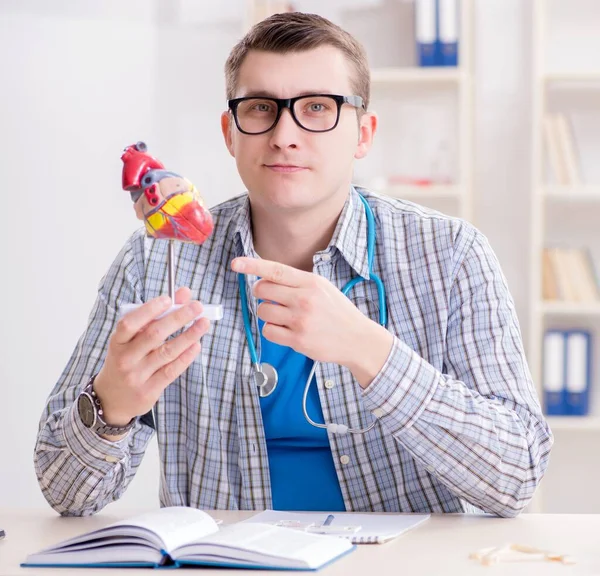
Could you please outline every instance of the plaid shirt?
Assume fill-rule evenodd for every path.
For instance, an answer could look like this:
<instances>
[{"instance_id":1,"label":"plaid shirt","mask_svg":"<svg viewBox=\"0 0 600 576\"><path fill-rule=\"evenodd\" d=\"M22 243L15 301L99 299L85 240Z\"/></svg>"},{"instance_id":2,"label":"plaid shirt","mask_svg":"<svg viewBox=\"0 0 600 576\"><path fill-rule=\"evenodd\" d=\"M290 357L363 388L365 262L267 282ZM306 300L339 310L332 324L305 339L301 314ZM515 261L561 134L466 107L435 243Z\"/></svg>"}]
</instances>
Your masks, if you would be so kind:
<instances>
[{"instance_id":1,"label":"plaid shirt","mask_svg":"<svg viewBox=\"0 0 600 576\"><path fill-rule=\"evenodd\" d=\"M366 390L360 388L347 368L323 362L315 375L325 420L361 429L376 419L376 427L365 435L329 435L330 445L345 505L348 511L469 512L480 510L503 516L515 516L528 503L545 471L553 438L542 414L526 362L514 305L498 262L485 237L468 223L410 203L361 190L371 205L377 224L374 269L387 286L388 328L395 341L383 368ZM201 246L177 243L177 284L190 287L195 299L224 306L224 315L202 339L202 352L185 373L165 389L154 409L154 423L160 446L160 505L184 505L207 509L264 509L272 507L267 449L258 396L251 374L251 362L244 333L237 276L230 268L232 258L242 255L254 256L248 195L243 194L211 209L216 224L212 236ZM62 515L88 515L120 497L133 477L155 429L140 419L128 436L118 442L109 442L83 426L76 411L76 396L102 364L120 304L141 303L168 291L167 242L149 239L142 229L132 235L101 282L89 322L44 409L35 451L35 468L46 500ZM329 246L313 256L314 271L340 287L357 274L368 278L365 211L352 187ZM374 282L360 282L348 296L363 313L377 322L378 302ZM261 342L256 330L256 303L250 292L255 278L248 278L248 299L255 341Z\"/></svg>"}]
</instances>

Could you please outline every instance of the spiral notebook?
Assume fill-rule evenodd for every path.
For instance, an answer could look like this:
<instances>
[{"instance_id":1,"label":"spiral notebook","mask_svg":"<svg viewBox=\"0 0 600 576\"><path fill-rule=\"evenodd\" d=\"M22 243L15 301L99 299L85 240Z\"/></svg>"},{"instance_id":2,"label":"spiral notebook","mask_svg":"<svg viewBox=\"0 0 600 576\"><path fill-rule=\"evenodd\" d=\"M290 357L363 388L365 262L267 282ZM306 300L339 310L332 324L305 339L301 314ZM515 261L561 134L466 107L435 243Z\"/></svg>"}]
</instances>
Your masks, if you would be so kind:
<instances>
[{"instance_id":1,"label":"spiral notebook","mask_svg":"<svg viewBox=\"0 0 600 576\"><path fill-rule=\"evenodd\" d=\"M322 512L293 512L266 510L255 515L243 521L277 525L318 534L325 534L334 535L348 539L354 544L382 544L399 536L425 522L431 516L427 514L368 513L335 513L331 514Z\"/></svg>"}]
</instances>

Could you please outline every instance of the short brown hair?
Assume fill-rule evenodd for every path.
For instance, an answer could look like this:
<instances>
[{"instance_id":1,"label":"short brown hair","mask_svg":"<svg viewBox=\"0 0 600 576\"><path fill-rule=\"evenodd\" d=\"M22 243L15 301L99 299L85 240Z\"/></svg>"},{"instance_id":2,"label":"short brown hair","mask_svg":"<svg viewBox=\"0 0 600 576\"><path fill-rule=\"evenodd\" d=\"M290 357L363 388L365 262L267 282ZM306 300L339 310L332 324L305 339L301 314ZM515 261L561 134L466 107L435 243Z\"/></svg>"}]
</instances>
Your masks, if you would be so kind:
<instances>
[{"instance_id":1,"label":"short brown hair","mask_svg":"<svg viewBox=\"0 0 600 576\"><path fill-rule=\"evenodd\" d=\"M353 66L355 72L350 81L355 94L361 96L367 109L370 97L370 73L366 53L362 45L350 34L330 21L318 15L298 12L288 12L273 15L255 24L232 50L225 64L226 92L228 100L234 98L240 68L249 50L259 50L278 53L298 52L310 50L325 45L330 45L342 51Z\"/></svg>"}]
</instances>

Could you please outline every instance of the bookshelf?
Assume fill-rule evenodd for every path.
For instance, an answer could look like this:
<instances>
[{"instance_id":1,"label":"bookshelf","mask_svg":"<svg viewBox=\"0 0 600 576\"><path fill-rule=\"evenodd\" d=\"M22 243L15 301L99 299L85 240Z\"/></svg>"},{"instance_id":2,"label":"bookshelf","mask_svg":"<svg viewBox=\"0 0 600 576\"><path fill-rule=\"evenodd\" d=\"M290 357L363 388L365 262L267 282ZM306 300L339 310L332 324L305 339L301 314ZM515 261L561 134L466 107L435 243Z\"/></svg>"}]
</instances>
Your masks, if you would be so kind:
<instances>
[{"instance_id":1,"label":"bookshelf","mask_svg":"<svg viewBox=\"0 0 600 576\"><path fill-rule=\"evenodd\" d=\"M548 186L540 193L545 195L546 201L551 202L578 203L584 202L587 203L600 203L600 186L585 185L583 186Z\"/></svg>"},{"instance_id":2,"label":"bookshelf","mask_svg":"<svg viewBox=\"0 0 600 576\"><path fill-rule=\"evenodd\" d=\"M319 13L337 23L356 37L365 46L371 67L371 109L378 113L379 127L374 146L368 157L357 164L354 182L389 196L409 200L474 222L473 197L473 134L474 130L472 30L474 0L459 0L459 65L454 67L420 67L416 65L414 27L414 2L380 3L365 2L334 0L321 4L308 0L293 0L289 2L248 0L245 30L257 19L285 9L287 4L296 10ZM429 178L427 183L399 183L394 180L395 158L405 159L405 167L411 163L406 157L406 142L402 143L397 135L403 133L402 125L394 112L413 105L424 102L422 109L435 111L446 131L436 136L440 139L439 147L432 152L431 142L422 142L421 172L413 175L413 180L423 180L432 165L445 165L437 172L450 174L448 178ZM395 21L399 29L394 35L388 37L390 23ZM403 43L396 51L390 47L390 42ZM389 53L394 53L399 63L395 65ZM435 131L425 126L422 134ZM423 160L428 154L430 159L429 165ZM429 126L435 125L433 119Z\"/></svg>"},{"instance_id":3,"label":"bookshelf","mask_svg":"<svg viewBox=\"0 0 600 576\"><path fill-rule=\"evenodd\" d=\"M587 26L600 26L600 10L590 9L590 0L534 0L533 5L532 173L530 258L529 333L527 344L528 361L540 398L543 403L543 340L547 329L567 330L581 328L591 332L593 339L589 416L548 416L548 422L555 436L555 444L547 473L529 509L533 512L579 511L600 512L600 500L585 501L589 496L584 487L574 495L561 467L577 465L577 470L571 470L572 474L590 476L599 472L582 444L600 441L600 384L597 358L600 335L600 296L590 297L580 301L543 299L546 288L544 277L544 248L552 245L591 251L592 268L598 266L598 253L594 253L597 237L595 222L600 218L600 181L592 182L586 177L582 159L583 147L576 150L577 172L573 178L573 159L569 160L568 144L561 140L562 157L553 156L551 136L548 131L548 118L553 115L567 116L581 108L600 110L592 100L600 96L600 72L589 57L575 54L584 47L575 36L586 36ZM559 160L565 164L570 182L560 182ZM570 136L575 144L579 144L571 119L569 123ZM557 43L566 46L566 34L576 38L562 52ZM598 287L596 276L593 280L595 291ZM600 48L597 41L593 52ZM572 70L566 61L570 57Z\"/></svg>"}]
</instances>

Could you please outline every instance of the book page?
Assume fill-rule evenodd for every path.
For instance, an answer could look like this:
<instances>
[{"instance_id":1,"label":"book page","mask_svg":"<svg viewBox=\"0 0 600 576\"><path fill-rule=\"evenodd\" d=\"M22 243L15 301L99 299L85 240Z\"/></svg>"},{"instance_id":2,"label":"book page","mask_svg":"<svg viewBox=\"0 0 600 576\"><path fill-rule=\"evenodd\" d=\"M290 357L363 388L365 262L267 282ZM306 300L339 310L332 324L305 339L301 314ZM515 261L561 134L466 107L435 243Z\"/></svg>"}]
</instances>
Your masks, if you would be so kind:
<instances>
[{"instance_id":1,"label":"book page","mask_svg":"<svg viewBox=\"0 0 600 576\"><path fill-rule=\"evenodd\" d=\"M219 530L218 526L213 518L203 510L187 507L166 507L152 512L146 513L118 523L112 526L133 526L146 529L155 534L161 539L166 551L170 551L187 543L192 542ZM116 529L114 533L120 533Z\"/></svg>"},{"instance_id":2,"label":"book page","mask_svg":"<svg viewBox=\"0 0 600 576\"><path fill-rule=\"evenodd\" d=\"M346 540L334 537L316 535L287 529L265 524L240 522L226 527L194 544L190 544L172 553L175 559L198 559L207 555L217 558L235 560L251 561L259 565L280 565L317 567L344 553L352 548L352 544ZM277 560L284 559L288 562L283 563Z\"/></svg>"}]
</instances>

